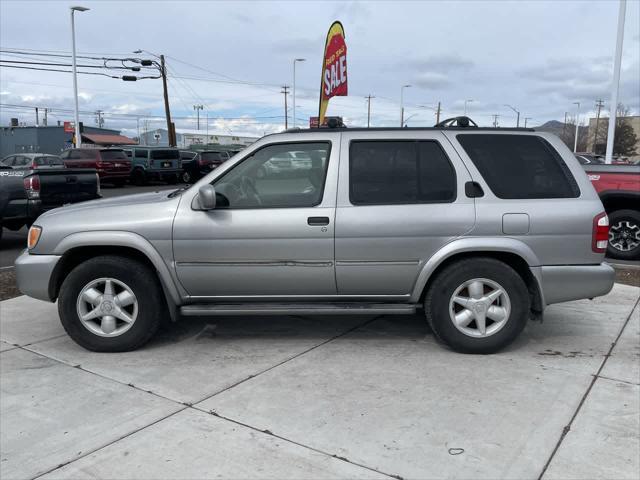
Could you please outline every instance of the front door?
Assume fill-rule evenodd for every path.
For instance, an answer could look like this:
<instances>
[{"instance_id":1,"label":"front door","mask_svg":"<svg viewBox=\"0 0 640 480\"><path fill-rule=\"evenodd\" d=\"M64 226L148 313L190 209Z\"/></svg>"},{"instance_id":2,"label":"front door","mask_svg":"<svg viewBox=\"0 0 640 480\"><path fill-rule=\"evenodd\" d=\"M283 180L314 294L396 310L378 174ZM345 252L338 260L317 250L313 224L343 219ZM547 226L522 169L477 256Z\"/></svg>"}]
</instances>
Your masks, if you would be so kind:
<instances>
[{"instance_id":1,"label":"front door","mask_svg":"<svg viewBox=\"0 0 640 480\"><path fill-rule=\"evenodd\" d=\"M336 295L334 260L334 229L339 135L329 135L334 141L313 139L288 143L271 144L259 147L212 182L217 194L217 205L214 210L200 211L192 209L190 201L183 199L174 224L174 256L178 279L191 296L216 298L307 297Z\"/></svg>"}]
</instances>

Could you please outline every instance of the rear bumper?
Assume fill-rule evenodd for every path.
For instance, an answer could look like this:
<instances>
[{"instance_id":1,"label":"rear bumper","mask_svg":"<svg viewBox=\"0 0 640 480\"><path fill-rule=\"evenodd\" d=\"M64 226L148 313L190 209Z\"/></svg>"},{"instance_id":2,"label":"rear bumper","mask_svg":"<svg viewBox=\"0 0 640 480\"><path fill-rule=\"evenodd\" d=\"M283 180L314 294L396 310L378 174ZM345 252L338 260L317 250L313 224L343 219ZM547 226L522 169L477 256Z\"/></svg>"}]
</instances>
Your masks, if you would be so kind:
<instances>
[{"instance_id":1,"label":"rear bumper","mask_svg":"<svg viewBox=\"0 0 640 480\"><path fill-rule=\"evenodd\" d=\"M579 265L545 266L541 267L542 286L545 304L548 305L556 303L588 298L592 298L605 295L610 292L614 284L615 276L615 271L610 265L604 263L597 265Z\"/></svg>"},{"instance_id":2,"label":"rear bumper","mask_svg":"<svg viewBox=\"0 0 640 480\"><path fill-rule=\"evenodd\" d=\"M49 288L50 280L56 265L61 257L56 255L30 255L26 249L15 261L15 269L18 287L21 292L31 297L46 301L51 302L52 300L49 294Z\"/></svg>"},{"instance_id":3,"label":"rear bumper","mask_svg":"<svg viewBox=\"0 0 640 480\"><path fill-rule=\"evenodd\" d=\"M159 178L171 175L179 175L184 171L181 169L164 169L160 170L146 170L146 173L148 177L153 178Z\"/></svg>"}]
</instances>

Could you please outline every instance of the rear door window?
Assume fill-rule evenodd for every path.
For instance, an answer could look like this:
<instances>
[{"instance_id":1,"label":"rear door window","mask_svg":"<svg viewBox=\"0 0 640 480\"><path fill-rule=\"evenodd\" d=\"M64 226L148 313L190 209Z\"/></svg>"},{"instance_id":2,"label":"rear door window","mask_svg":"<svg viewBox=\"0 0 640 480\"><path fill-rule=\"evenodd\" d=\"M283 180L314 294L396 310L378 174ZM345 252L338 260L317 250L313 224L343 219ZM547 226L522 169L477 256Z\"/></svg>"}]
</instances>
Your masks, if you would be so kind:
<instances>
[{"instance_id":1,"label":"rear door window","mask_svg":"<svg viewBox=\"0 0 640 480\"><path fill-rule=\"evenodd\" d=\"M454 168L438 142L434 141L353 141L350 146L349 166L350 170L350 202L355 205L414 204L425 203L450 203L456 200L456 177Z\"/></svg>"},{"instance_id":2,"label":"rear door window","mask_svg":"<svg viewBox=\"0 0 640 480\"><path fill-rule=\"evenodd\" d=\"M563 160L556 150L543 138L533 135L471 134L458 134L457 139L460 143L490 188L497 197L505 199L577 198L580 194L577 183Z\"/></svg>"},{"instance_id":3,"label":"rear door window","mask_svg":"<svg viewBox=\"0 0 640 480\"><path fill-rule=\"evenodd\" d=\"M43 156L41 157L36 157L34 160L35 165L40 166L62 166L63 162L61 158L56 156Z\"/></svg>"},{"instance_id":4,"label":"rear door window","mask_svg":"<svg viewBox=\"0 0 640 480\"><path fill-rule=\"evenodd\" d=\"M100 154L103 161L128 160L125 154L123 150L101 150Z\"/></svg>"},{"instance_id":5,"label":"rear door window","mask_svg":"<svg viewBox=\"0 0 640 480\"><path fill-rule=\"evenodd\" d=\"M179 159L179 151L175 150L151 150L151 159L171 160L175 159Z\"/></svg>"}]
</instances>

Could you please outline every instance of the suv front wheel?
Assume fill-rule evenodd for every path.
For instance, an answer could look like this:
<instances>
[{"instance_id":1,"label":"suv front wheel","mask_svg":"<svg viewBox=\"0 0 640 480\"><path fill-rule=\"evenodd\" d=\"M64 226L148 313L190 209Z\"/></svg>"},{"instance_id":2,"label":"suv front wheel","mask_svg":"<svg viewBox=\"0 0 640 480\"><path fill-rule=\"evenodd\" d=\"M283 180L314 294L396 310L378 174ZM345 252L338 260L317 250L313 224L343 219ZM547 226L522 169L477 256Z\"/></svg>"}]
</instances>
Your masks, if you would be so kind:
<instances>
[{"instance_id":1,"label":"suv front wheel","mask_svg":"<svg viewBox=\"0 0 640 480\"><path fill-rule=\"evenodd\" d=\"M497 352L508 345L521 333L529 316L530 302L528 291L524 281L515 270L503 262L489 258L468 258L449 265L434 278L425 299L425 311L427 319L436 337L457 351L464 353L488 354Z\"/></svg>"},{"instance_id":2,"label":"suv front wheel","mask_svg":"<svg viewBox=\"0 0 640 480\"><path fill-rule=\"evenodd\" d=\"M58 304L59 315L63 326L69 335L74 341L88 350L104 352L117 352L133 350L143 345L155 334L161 321L166 315L163 294L154 271L144 264L134 259L116 256L100 256L88 260L75 267L66 278L61 287Z\"/></svg>"}]
</instances>

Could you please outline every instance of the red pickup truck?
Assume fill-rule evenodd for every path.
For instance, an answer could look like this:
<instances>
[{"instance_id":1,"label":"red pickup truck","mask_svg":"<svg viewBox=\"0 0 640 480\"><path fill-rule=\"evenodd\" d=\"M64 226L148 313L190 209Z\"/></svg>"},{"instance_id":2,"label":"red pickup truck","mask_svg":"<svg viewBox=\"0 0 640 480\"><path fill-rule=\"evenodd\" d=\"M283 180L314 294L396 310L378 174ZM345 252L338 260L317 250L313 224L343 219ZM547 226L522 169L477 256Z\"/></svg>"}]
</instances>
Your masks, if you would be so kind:
<instances>
[{"instance_id":1,"label":"red pickup truck","mask_svg":"<svg viewBox=\"0 0 640 480\"><path fill-rule=\"evenodd\" d=\"M584 168L601 199L609 218L610 226L607 256L614 258L628 260L640 260L640 165L623 165L583 164Z\"/></svg>"}]
</instances>

